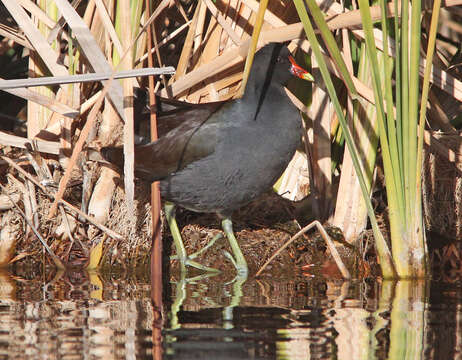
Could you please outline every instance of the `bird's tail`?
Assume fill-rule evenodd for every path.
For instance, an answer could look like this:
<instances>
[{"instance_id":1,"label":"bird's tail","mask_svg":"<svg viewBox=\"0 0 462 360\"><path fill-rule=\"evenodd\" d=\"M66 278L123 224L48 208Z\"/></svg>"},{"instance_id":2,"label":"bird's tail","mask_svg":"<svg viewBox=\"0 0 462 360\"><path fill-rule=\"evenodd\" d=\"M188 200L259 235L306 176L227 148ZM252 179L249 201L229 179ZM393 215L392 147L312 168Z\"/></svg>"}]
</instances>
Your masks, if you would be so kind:
<instances>
[{"instance_id":1,"label":"bird's tail","mask_svg":"<svg viewBox=\"0 0 462 360\"><path fill-rule=\"evenodd\" d=\"M115 165L120 168L123 168L123 158L124 160L123 151L123 147L104 147L99 150L92 148L87 148L87 154L88 160L93 161L104 163L107 163Z\"/></svg>"}]
</instances>

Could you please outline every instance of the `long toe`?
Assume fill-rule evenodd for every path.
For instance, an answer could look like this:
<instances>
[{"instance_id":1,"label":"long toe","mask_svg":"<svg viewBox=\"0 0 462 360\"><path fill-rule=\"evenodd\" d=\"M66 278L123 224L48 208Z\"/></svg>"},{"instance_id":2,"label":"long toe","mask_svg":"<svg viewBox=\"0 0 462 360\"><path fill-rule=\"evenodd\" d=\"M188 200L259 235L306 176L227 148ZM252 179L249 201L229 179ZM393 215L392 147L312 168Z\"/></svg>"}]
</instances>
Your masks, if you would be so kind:
<instances>
[{"instance_id":1,"label":"long toe","mask_svg":"<svg viewBox=\"0 0 462 360\"><path fill-rule=\"evenodd\" d=\"M195 268L206 272L217 273L221 272L220 270L200 264L199 262L193 260L193 257L187 256L182 258L176 255L172 255L174 256L170 256L170 260L178 260L180 264L181 269L185 269L186 272L186 266L194 267Z\"/></svg>"},{"instance_id":2,"label":"long toe","mask_svg":"<svg viewBox=\"0 0 462 360\"><path fill-rule=\"evenodd\" d=\"M242 256L240 260L241 261L236 260L228 251L224 251L224 255L230 260L236 269L238 277L247 278L249 272L248 269L247 263L244 257Z\"/></svg>"},{"instance_id":3,"label":"long toe","mask_svg":"<svg viewBox=\"0 0 462 360\"><path fill-rule=\"evenodd\" d=\"M209 243L201 249L189 255L188 256L189 259L194 259L196 258L205 252L215 244L217 240L218 240L223 238L223 234L219 233L213 237L211 241L207 242Z\"/></svg>"},{"instance_id":4,"label":"long toe","mask_svg":"<svg viewBox=\"0 0 462 360\"><path fill-rule=\"evenodd\" d=\"M220 270L210 267L203 265L195 261L188 257L187 257L184 262L186 266L190 266L195 268L206 272L217 273L221 272Z\"/></svg>"}]
</instances>

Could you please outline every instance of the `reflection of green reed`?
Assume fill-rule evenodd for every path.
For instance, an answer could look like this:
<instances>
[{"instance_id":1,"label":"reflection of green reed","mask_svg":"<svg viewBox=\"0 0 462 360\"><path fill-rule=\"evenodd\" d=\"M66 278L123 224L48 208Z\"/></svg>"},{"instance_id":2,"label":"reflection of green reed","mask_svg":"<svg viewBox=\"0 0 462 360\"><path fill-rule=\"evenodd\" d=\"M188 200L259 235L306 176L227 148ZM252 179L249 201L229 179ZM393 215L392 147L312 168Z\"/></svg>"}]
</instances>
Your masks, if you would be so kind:
<instances>
[{"instance_id":1,"label":"reflection of green reed","mask_svg":"<svg viewBox=\"0 0 462 360\"><path fill-rule=\"evenodd\" d=\"M378 300L378 307L373 316L375 322L374 327L370 333L369 340L369 344L370 350L368 353L368 358L373 359L377 358L376 353L379 348L378 334L388 328L389 320L384 318L383 314L390 312L391 303L393 298L393 292L395 281L389 280L384 280L381 285L380 296Z\"/></svg>"},{"instance_id":2,"label":"reflection of green reed","mask_svg":"<svg viewBox=\"0 0 462 360\"><path fill-rule=\"evenodd\" d=\"M427 281L422 280L416 281L403 280L396 282L390 317L391 321L390 328L390 346L388 359L401 359L405 360L418 359L422 359L424 350L424 340L426 320L425 304L428 303L427 293L428 285Z\"/></svg>"},{"instance_id":3,"label":"reflection of green reed","mask_svg":"<svg viewBox=\"0 0 462 360\"><path fill-rule=\"evenodd\" d=\"M370 316L366 315L369 319L373 318L373 329L368 329L366 322L371 323L358 308L345 308L340 304L341 309L336 309L336 316L335 329L339 335L336 340L338 347L338 353L339 357L357 360L374 359L407 360L413 360L422 359L425 345L426 319L425 305L428 301L427 295L428 283L423 280L416 281L404 280L400 281L384 280L380 286L377 309ZM342 311L348 311L345 315Z\"/></svg>"}]
</instances>

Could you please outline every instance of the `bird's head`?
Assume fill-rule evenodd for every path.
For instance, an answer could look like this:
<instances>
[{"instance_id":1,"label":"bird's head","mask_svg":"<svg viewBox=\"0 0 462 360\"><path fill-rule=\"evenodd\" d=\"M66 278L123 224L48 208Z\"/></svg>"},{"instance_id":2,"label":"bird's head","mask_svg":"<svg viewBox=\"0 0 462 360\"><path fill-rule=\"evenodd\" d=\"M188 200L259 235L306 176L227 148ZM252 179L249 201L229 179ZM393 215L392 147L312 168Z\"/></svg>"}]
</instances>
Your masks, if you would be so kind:
<instances>
[{"instance_id":1,"label":"bird's head","mask_svg":"<svg viewBox=\"0 0 462 360\"><path fill-rule=\"evenodd\" d=\"M256 53L254 63L252 67L251 78L250 83L255 82L257 87L261 86L266 87L270 84L286 86L289 80L295 76L296 77L309 81L313 81L313 78L311 74L296 63L289 50L284 44L278 43L271 43L262 48Z\"/></svg>"}]
</instances>

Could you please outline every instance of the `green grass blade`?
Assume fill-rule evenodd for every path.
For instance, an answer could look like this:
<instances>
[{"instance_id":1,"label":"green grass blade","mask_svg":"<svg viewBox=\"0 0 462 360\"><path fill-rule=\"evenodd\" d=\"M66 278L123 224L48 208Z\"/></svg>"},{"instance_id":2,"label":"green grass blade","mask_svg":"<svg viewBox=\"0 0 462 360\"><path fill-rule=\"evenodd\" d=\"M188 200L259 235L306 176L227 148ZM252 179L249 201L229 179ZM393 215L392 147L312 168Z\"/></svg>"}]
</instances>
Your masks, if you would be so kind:
<instances>
[{"instance_id":1,"label":"green grass blade","mask_svg":"<svg viewBox=\"0 0 462 360\"><path fill-rule=\"evenodd\" d=\"M402 108L402 104L401 97L402 99L401 82L401 71L402 67L401 60L401 44L399 40L401 32L399 26L400 22L399 13L399 2L395 0L394 5L394 9L395 11L393 25L394 23L395 51L395 79L396 83L395 90L396 127L397 135L397 140L399 163L400 173L404 175L403 150L403 140L402 133L403 135L402 114L401 112ZM404 176L401 176L401 183L398 185L404 193Z\"/></svg>"},{"instance_id":2,"label":"green grass blade","mask_svg":"<svg viewBox=\"0 0 462 360\"><path fill-rule=\"evenodd\" d=\"M321 35L334 62L339 70L339 72L344 81L344 82L350 93L351 98L355 101L358 97L358 94L354 85L353 81L338 47L336 41L327 25L325 18L315 0L305 0L308 6L312 16L316 24L320 31Z\"/></svg>"},{"instance_id":3,"label":"green grass blade","mask_svg":"<svg viewBox=\"0 0 462 360\"><path fill-rule=\"evenodd\" d=\"M402 168L400 165L400 159L398 145L398 140L395 122L392 84L393 62L392 58L389 56L388 47L389 46L388 39L389 30L388 27L388 20L386 2L385 0L380 0L380 5L383 15L381 19L382 30L384 65L384 84L385 86L384 91L386 102L386 110L388 141L391 161L393 172L394 181L396 188L396 198L398 202L397 208L401 217L405 215L404 190L402 186Z\"/></svg>"},{"instance_id":4,"label":"green grass blade","mask_svg":"<svg viewBox=\"0 0 462 360\"><path fill-rule=\"evenodd\" d=\"M410 134L409 123L409 57L409 3L407 0L401 2L401 35L400 39L401 59L401 85L399 84L401 88L401 109L402 131L403 165L403 174L408 174L410 165L409 164L409 156L405 156L409 147L409 138ZM409 197L408 197L410 186L409 179L407 176L403 176L404 186L406 197L406 214L408 214Z\"/></svg>"},{"instance_id":5,"label":"green grass blade","mask_svg":"<svg viewBox=\"0 0 462 360\"><path fill-rule=\"evenodd\" d=\"M400 172L398 164L393 164L390 152L390 148L386 129L384 108L383 104L384 100L381 84L382 83L380 75L374 36L373 34L372 21L369 4L368 0L360 0L359 4L362 21L365 34L366 47L372 67L372 73L373 87L379 125L379 130L383 161L387 185L386 185L388 200L390 221L393 225L392 217L400 217L399 210L399 205L400 201L395 178L395 174ZM399 231L392 228L391 231Z\"/></svg>"},{"instance_id":6,"label":"green grass blade","mask_svg":"<svg viewBox=\"0 0 462 360\"><path fill-rule=\"evenodd\" d=\"M417 178L417 167L422 165L417 164L417 132L419 97L419 82L420 76L419 72L420 56L421 34L421 0L412 0L411 35L410 59L409 63L410 67L409 92L409 113L408 117L409 127L409 147L407 154L409 157L409 173L408 173L410 189L409 200L409 211L410 217L415 216L415 206L421 206L415 203L417 187L417 182L421 180Z\"/></svg>"}]
</instances>

